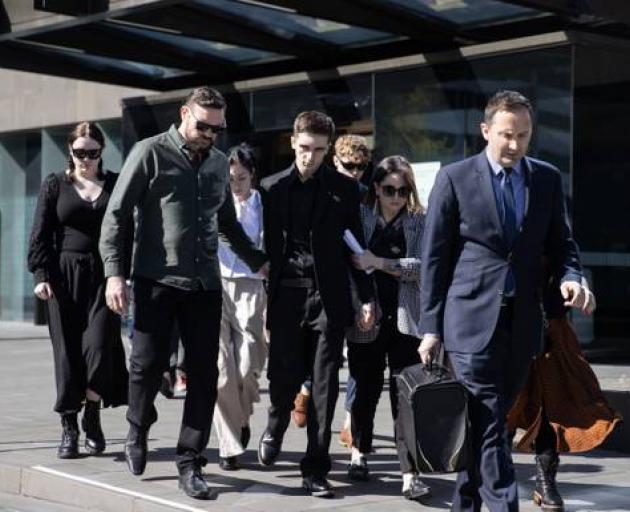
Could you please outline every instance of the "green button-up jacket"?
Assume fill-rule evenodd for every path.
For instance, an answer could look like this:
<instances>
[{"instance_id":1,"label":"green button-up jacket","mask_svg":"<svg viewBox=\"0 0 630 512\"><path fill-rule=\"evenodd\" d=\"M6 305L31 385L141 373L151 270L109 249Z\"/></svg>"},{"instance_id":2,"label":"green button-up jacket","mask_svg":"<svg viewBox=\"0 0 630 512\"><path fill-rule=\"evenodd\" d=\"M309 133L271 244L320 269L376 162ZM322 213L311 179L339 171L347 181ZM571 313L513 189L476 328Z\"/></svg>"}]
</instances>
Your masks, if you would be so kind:
<instances>
[{"instance_id":1,"label":"green button-up jacket","mask_svg":"<svg viewBox=\"0 0 630 512\"><path fill-rule=\"evenodd\" d=\"M173 124L168 131L136 143L126 160L110 199L103 221L99 247L104 266L105 276L125 276L131 256L128 240L133 239L132 277L139 276L182 289L197 289L199 285L208 290L221 289L220 273L217 254L219 234L254 272L266 261L265 255L253 245L237 220L229 185L229 166L226 156L213 147L204 160L196 165L187 157L184 140Z\"/></svg>"}]
</instances>

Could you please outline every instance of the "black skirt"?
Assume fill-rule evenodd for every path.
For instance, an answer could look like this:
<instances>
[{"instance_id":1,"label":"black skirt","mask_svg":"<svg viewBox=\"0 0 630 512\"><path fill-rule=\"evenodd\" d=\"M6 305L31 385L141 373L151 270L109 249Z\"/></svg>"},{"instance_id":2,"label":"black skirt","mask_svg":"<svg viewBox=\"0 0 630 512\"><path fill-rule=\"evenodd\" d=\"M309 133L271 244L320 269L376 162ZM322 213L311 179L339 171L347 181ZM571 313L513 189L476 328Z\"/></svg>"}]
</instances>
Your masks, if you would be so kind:
<instances>
[{"instance_id":1,"label":"black skirt","mask_svg":"<svg viewBox=\"0 0 630 512\"><path fill-rule=\"evenodd\" d=\"M59 258L59 274L50 280L54 296L47 301L48 320L53 349L57 394L57 399L54 410L61 413L79 411L88 388L101 395L105 407L127 404L128 375L121 336L120 317L107 308L105 300L105 282L101 261L97 254L62 251Z\"/></svg>"}]
</instances>

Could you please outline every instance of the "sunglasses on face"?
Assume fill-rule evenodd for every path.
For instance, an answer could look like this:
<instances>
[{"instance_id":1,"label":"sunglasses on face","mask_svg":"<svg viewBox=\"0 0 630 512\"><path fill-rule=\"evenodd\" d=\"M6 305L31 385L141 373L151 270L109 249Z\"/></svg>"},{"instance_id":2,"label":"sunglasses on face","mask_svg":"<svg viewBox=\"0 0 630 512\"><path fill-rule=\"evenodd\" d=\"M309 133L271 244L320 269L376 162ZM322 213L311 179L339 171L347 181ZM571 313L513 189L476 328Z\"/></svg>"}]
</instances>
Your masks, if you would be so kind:
<instances>
[{"instance_id":1,"label":"sunglasses on face","mask_svg":"<svg viewBox=\"0 0 630 512\"><path fill-rule=\"evenodd\" d=\"M345 162L340 159L339 160L339 161L345 170L349 171L353 170L357 170L361 172L365 171L367 167L367 163L355 164L357 163L349 162Z\"/></svg>"},{"instance_id":2,"label":"sunglasses on face","mask_svg":"<svg viewBox=\"0 0 630 512\"><path fill-rule=\"evenodd\" d=\"M74 157L80 160L87 158L91 160L94 160L99 158L101 154L101 148L96 149L92 149L72 148L71 151Z\"/></svg>"},{"instance_id":3,"label":"sunglasses on face","mask_svg":"<svg viewBox=\"0 0 630 512\"><path fill-rule=\"evenodd\" d=\"M214 134L218 134L226 130L227 127L226 124L218 125L214 125L203 122L198 119L195 115L192 110L188 110L192 116L196 121L195 130L206 133L209 131Z\"/></svg>"},{"instance_id":4,"label":"sunglasses on face","mask_svg":"<svg viewBox=\"0 0 630 512\"><path fill-rule=\"evenodd\" d=\"M405 186L398 188L391 185L382 185L381 189L385 197L393 197L397 194L402 199L408 199L410 192L409 188Z\"/></svg>"}]
</instances>

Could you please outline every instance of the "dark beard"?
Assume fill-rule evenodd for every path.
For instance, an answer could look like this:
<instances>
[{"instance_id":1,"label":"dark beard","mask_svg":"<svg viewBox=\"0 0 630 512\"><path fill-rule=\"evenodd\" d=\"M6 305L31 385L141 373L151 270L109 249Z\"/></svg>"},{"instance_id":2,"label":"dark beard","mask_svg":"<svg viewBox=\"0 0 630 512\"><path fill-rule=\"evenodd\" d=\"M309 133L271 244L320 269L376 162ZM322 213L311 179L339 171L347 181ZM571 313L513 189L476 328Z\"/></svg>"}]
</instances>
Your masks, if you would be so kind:
<instances>
[{"instance_id":1,"label":"dark beard","mask_svg":"<svg viewBox=\"0 0 630 512\"><path fill-rule=\"evenodd\" d=\"M212 139L209 140L202 143L193 142L187 144L191 151L198 153L206 153L213 147L214 143Z\"/></svg>"}]
</instances>

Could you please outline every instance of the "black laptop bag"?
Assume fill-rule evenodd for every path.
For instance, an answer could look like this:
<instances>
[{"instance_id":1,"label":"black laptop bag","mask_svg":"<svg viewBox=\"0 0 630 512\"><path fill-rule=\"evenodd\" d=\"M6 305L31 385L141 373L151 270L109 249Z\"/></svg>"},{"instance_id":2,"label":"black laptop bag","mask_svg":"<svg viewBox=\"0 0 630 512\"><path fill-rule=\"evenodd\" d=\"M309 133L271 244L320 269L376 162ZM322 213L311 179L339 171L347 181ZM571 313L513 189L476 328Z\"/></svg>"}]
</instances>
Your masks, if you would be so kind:
<instances>
[{"instance_id":1,"label":"black laptop bag","mask_svg":"<svg viewBox=\"0 0 630 512\"><path fill-rule=\"evenodd\" d=\"M448 369L441 365L433 364L430 369L421 363L404 368L397 377L399 402L399 411L398 426L402 431L407 446L415 461L418 471L425 473L450 473L464 470L470 460L470 427L468 415L468 392L464 386L454 378Z\"/></svg>"}]
</instances>

